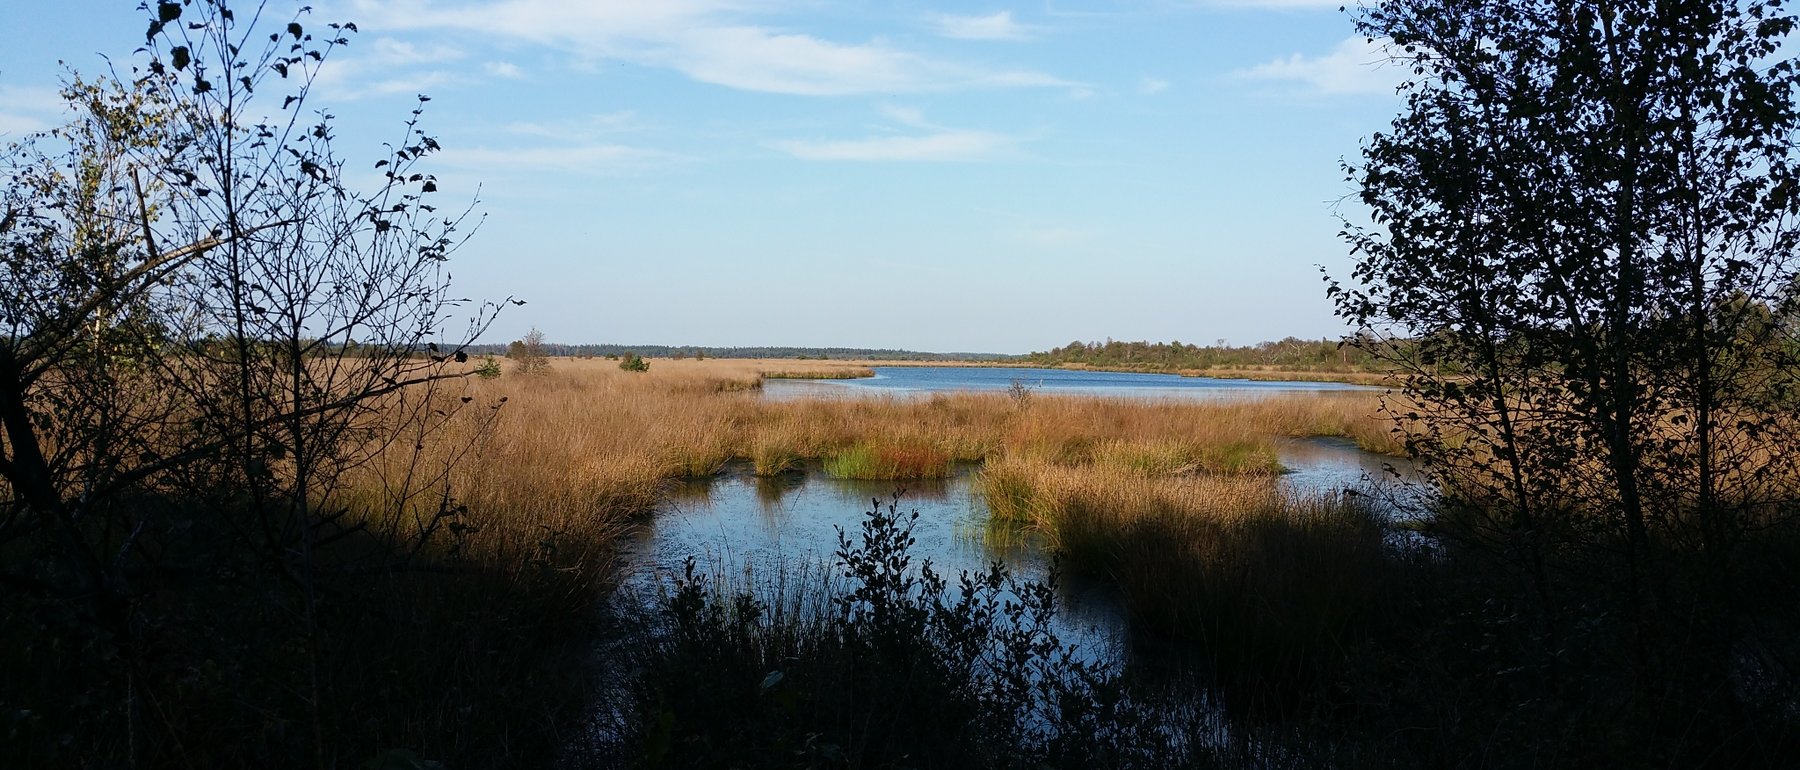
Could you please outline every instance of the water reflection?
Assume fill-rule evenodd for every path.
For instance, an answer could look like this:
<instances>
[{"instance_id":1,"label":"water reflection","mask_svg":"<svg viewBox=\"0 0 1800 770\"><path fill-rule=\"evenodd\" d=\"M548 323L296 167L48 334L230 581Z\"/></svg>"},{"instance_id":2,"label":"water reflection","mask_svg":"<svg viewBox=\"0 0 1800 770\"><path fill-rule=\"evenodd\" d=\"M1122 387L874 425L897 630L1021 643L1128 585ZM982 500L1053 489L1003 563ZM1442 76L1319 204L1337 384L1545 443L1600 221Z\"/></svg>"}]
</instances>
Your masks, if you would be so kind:
<instances>
[{"instance_id":1,"label":"water reflection","mask_svg":"<svg viewBox=\"0 0 1800 770\"><path fill-rule=\"evenodd\" d=\"M803 487L806 482L806 475L803 471L795 470L774 475L757 477L755 481L757 500L762 505L765 512L780 510L783 500L791 493Z\"/></svg>"},{"instance_id":2,"label":"water reflection","mask_svg":"<svg viewBox=\"0 0 1800 770\"><path fill-rule=\"evenodd\" d=\"M1288 470L1281 478L1284 488L1295 492L1314 494L1354 494L1392 521L1405 522L1429 515L1435 494L1420 469L1408 459L1361 451L1352 440L1339 438L1313 438L1290 441L1281 448L1281 461Z\"/></svg>"},{"instance_id":3,"label":"water reflection","mask_svg":"<svg viewBox=\"0 0 1800 770\"><path fill-rule=\"evenodd\" d=\"M672 483L668 490L670 499L677 502L686 503L694 502L705 503L711 500L716 477L682 478Z\"/></svg>"},{"instance_id":4,"label":"water reflection","mask_svg":"<svg viewBox=\"0 0 1800 770\"><path fill-rule=\"evenodd\" d=\"M1055 569L1042 535L1014 523L991 519L980 491L975 466L959 466L949 478L903 482L846 480L827 477L814 462L804 469L757 478L747 464L732 463L719 476L675 484L666 505L625 548L631 579L638 587L650 587L663 578L679 573L688 557L695 558L704 571L747 587L773 581L790 586L792 572L822 578L834 574L840 532L855 541L871 506L897 505L902 512L917 510L920 515L912 531L914 565L929 561L935 570L953 579L961 571L984 571L997 560L1025 579L1043 580ZM1281 462L1290 470L1278 482L1291 491L1322 494L1356 490L1375 499L1412 486L1400 482L1417 476L1404 462L1359 451L1352 442L1334 439L1292 441L1282 447ZM1064 574L1059 576L1061 608L1057 632L1095 654L1132 646L1122 602L1108 582Z\"/></svg>"}]
</instances>

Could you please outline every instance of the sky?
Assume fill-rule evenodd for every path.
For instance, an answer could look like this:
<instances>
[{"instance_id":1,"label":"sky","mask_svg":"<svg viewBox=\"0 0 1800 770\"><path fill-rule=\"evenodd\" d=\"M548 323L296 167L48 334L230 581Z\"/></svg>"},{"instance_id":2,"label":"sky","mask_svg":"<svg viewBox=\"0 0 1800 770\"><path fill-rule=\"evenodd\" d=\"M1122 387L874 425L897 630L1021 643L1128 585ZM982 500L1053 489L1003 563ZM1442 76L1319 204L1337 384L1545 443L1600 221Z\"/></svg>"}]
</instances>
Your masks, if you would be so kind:
<instances>
[{"instance_id":1,"label":"sky","mask_svg":"<svg viewBox=\"0 0 1800 770\"><path fill-rule=\"evenodd\" d=\"M423 93L431 96L422 124L445 148L424 165L439 178L440 202L476 200L486 219L452 259L458 294L527 301L503 314L482 341L505 342L536 326L552 341L713 346L788 345L1021 353L1084 339L1249 343L1287 337L1335 337L1348 331L1326 299L1320 269L1342 278L1351 270L1340 217L1356 217L1342 165L1397 112L1400 71L1358 34L1337 0L1245 0L927 3L802 0L315 0L308 24L351 20L360 31L326 63L315 100L338 117L338 151L373 163ZM128 65L147 25L134 0L9 0L8 42L0 48L0 141L52 126L64 114L55 93L67 70L103 72L107 60ZM271 2L272 16L285 20L293 6Z\"/></svg>"}]
</instances>

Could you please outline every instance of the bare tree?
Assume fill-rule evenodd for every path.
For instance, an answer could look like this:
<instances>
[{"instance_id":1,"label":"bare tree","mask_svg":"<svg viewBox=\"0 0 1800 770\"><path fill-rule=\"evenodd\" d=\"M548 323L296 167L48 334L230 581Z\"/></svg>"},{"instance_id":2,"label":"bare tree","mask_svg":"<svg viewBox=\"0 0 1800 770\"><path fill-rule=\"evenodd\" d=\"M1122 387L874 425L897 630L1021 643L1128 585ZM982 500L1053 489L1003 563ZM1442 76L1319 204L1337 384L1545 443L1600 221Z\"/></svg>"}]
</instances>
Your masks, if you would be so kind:
<instances>
[{"instance_id":1,"label":"bare tree","mask_svg":"<svg viewBox=\"0 0 1800 770\"><path fill-rule=\"evenodd\" d=\"M349 24L311 25L304 9L270 35L260 5L234 10L221 0L155 3L141 62L125 79L74 80L65 92L78 117L64 128L5 149L0 214L0 583L87 605L97 633L133 666L146 576L199 567L207 554L187 550L196 506L217 510L218 534L296 587L303 628L316 622L321 547L355 533L390 543L389 554L410 554L459 512L446 489L434 510L419 514L417 489L400 490L387 511L358 511L342 497L341 477L396 444L419 447L422 435L469 399L448 398L440 386L461 375L462 344L484 328L495 306L468 307L465 327L450 328L466 302L451 295L444 265L465 232L469 208L441 211L433 201L437 181L418 166L439 144L421 130L417 108L373 168L379 180L371 191L350 187L351 168L333 149L332 116L311 106L311 90L322 63L356 28ZM412 487L442 477L420 472L405 482ZM141 707L132 704L123 715L129 729Z\"/></svg>"},{"instance_id":2,"label":"bare tree","mask_svg":"<svg viewBox=\"0 0 1800 770\"><path fill-rule=\"evenodd\" d=\"M550 367L549 357L545 349L543 333L533 326L523 338L515 343L516 349L509 348L509 355L515 360L518 373L528 375L537 375L547 373Z\"/></svg>"}]
</instances>

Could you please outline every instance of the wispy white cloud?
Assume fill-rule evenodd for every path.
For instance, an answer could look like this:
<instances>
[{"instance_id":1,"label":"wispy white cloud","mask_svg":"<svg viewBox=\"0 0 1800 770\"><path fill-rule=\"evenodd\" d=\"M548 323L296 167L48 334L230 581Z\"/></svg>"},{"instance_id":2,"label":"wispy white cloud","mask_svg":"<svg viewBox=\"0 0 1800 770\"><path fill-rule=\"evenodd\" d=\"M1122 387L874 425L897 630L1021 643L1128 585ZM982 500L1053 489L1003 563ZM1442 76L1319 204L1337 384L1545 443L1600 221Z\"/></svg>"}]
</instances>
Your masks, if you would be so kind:
<instances>
[{"instance_id":1,"label":"wispy white cloud","mask_svg":"<svg viewBox=\"0 0 1800 770\"><path fill-rule=\"evenodd\" d=\"M515 64L503 61L491 61L484 63L483 68L486 73L497 78L508 79L523 79L525 75L523 70Z\"/></svg>"},{"instance_id":2,"label":"wispy white cloud","mask_svg":"<svg viewBox=\"0 0 1800 770\"><path fill-rule=\"evenodd\" d=\"M466 54L456 47L440 44L420 45L414 42L398 40L390 37L376 38L367 48L349 49L356 52L356 56L374 63L391 66L406 66L449 62L464 58Z\"/></svg>"},{"instance_id":3,"label":"wispy white cloud","mask_svg":"<svg viewBox=\"0 0 1800 770\"><path fill-rule=\"evenodd\" d=\"M0 111L0 139L16 139L27 135L46 130L52 126L50 122L34 116L18 114Z\"/></svg>"},{"instance_id":4,"label":"wispy white cloud","mask_svg":"<svg viewBox=\"0 0 1800 770\"><path fill-rule=\"evenodd\" d=\"M1032 37L1032 31L1014 20L1009 10L986 15L961 15L942 13L931 14L929 20L939 34L949 38L971 40L1024 40Z\"/></svg>"},{"instance_id":5,"label":"wispy white cloud","mask_svg":"<svg viewBox=\"0 0 1800 770\"><path fill-rule=\"evenodd\" d=\"M504 127L507 132L518 135L538 137L573 143L590 141L602 136L637 131L643 129L643 124L635 112L628 110L592 115L581 118L548 122L523 121L511 123Z\"/></svg>"},{"instance_id":6,"label":"wispy white cloud","mask_svg":"<svg viewBox=\"0 0 1800 770\"><path fill-rule=\"evenodd\" d=\"M454 168L478 170L493 173L554 171L563 172L604 173L637 170L677 160L678 156L655 150L616 144L584 144L560 146L545 145L505 148L491 148L445 149L433 157L437 163Z\"/></svg>"},{"instance_id":7,"label":"wispy white cloud","mask_svg":"<svg viewBox=\"0 0 1800 770\"><path fill-rule=\"evenodd\" d=\"M328 76L332 68L322 69L315 86L320 94L331 100L340 101L352 101L375 97L425 94L437 88L460 80L447 71L437 70L407 73L392 77L360 77L351 67L337 67L336 76Z\"/></svg>"},{"instance_id":8,"label":"wispy white cloud","mask_svg":"<svg viewBox=\"0 0 1800 770\"><path fill-rule=\"evenodd\" d=\"M50 129L61 122L68 105L54 88L27 88L0 85L0 137L16 139L28 134Z\"/></svg>"},{"instance_id":9,"label":"wispy white cloud","mask_svg":"<svg viewBox=\"0 0 1800 770\"><path fill-rule=\"evenodd\" d=\"M445 67L466 58L466 52L456 47L439 44L423 45L390 37L379 37L365 45L354 44L335 54L331 66L320 69L315 85L321 95L333 101L351 101L373 97L418 94L460 80Z\"/></svg>"},{"instance_id":10,"label":"wispy white cloud","mask_svg":"<svg viewBox=\"0 0 1800 770\"><path fill-rule=\"evenodd\" d=\"M1042 72L943 60L882 41L839 42L802 32L756 24L740 0L599 0L577 3L553 0L353 0L355 13L373 28L460 31L556 47L588 59L617 60L676 70L695 80L750 91L822 96L879 93L908 93L979 88L1057 87L1076 88L1080 85ZM1006 29L992 24L990 31Z\"/></svg>"},{"instance_id":11,"label":"wispy white cloud","mask_svg":"<svg viewBox=\"0 0 1800 770\"><path fill-rule=\"evenodd\" d=\"M998 134L974 131L942 131L933 134L914 136L873 137L853 140L791 141L775 143L777 147L800 159L838 161L958 161L962 162L986 160L1014 145L1013 139Z\"/></svg>"},{"instance_id":12,"label":"wispy white cloud","mask_svg":"<svg viewBox=\"0 0 1800 770\"><path fill-rule=\"evenodd\" d=\"M687 31L680 36L679 45L666 52L667 62L696 80L745 90L806 95L842 95L873 92L913 91L942 80L947 73L933 73L934 63L910 53L878 44L844 45L801 34L775 32L755 27L715 27Z\"/></svg>"},{"instance_id":13,"label":"wispy white cloud","mask_svg":"<svg viewBox=\"0 0 1800 770\"><path fill-rule=\"evenodd\" d=\"M1309 56L1297 53L1238 71L1235 76L1248 80L1283 82L1300 85L1315 93L1333 95L1392 93L1403 77L1402 68L1389 65L1385 41L1370 41L1362 37L1352 37L1341 42L1329 52L1318 56Z\"/></svg>"},{"instance_id":14,"label":"wispy white cloud","mask_svg":"<svg viewBox=\"0 0 1800 770\"><path fill-rule=\"evenodd\" d=\"M1140 79L1138 90L1141 94L1152 95L1160 93L1168 89L1170 84L1167 80L1146 76Z\"/></svg>"},{"instance_id":15,"label":"wispy white cloud","mask_svg":"<svg viewBox=\"0 0 1800 770\"><path fill-rule=\"evenodd\" d=\"M884 134L856 139L822 140L792 140L773 143L775 147L799 159L829 161L909 161L968 162L990 160L1012 152L1018 143L1017 138L993 132L948 128L930 123L919 110L905 106L883 105L880 112L900 127Z\"/></svg>"}]
</instances>

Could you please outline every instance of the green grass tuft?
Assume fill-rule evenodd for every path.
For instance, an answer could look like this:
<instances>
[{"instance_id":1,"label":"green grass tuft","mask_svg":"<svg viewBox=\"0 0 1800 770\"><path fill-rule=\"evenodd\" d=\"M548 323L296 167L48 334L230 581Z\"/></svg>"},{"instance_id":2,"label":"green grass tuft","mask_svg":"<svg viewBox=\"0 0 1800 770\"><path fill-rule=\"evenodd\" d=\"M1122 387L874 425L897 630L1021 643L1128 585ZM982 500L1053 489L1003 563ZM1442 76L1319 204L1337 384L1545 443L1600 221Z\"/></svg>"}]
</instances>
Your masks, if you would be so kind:
<instances>
[{"instance_id":1,"label":"green grass tuft","mask_svg":"<svg viewBox=\"0 0 1800 770\"><path fill-rule=\"evenodd\" d=\"M948 477L951 466L950 454L931 446L915 443L892 446L879 446L864 442L844 449L826 458L823 469L830 475L838 478L868 480L898 480Z\"/></svg>"}]
</instances>

